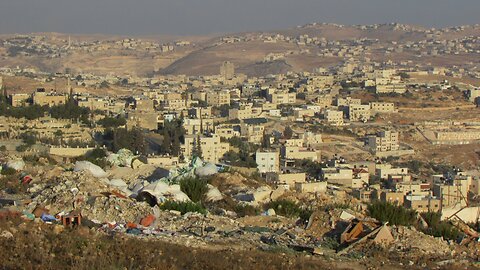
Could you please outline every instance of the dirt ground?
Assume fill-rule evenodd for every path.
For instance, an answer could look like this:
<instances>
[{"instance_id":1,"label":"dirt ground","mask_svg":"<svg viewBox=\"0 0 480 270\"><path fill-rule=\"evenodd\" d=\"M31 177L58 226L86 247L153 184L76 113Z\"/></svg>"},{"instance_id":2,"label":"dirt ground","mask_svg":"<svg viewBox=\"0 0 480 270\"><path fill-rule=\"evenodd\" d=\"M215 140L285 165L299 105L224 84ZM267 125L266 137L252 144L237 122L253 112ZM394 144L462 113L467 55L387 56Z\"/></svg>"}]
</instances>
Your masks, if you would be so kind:
<instances>
[{"instance_id":1,"label":"dirt ground","mask_svg":"<svg viewBox=\"0 0 480 270\"><path fill-rule=\"evenodd\" d=\"M47 225L30 223L17 225L17 223L1 221L0 227L3 234L6 230L12 232L13 237L0 236L0 245L3 249L0 253L0 269L67 269L71 268L80 269L367 269L364 265L348 262L333 262L321 257L316 257L290 251L273 249L268 251L250 250L240 250L236 247L218 249L214 247L204 249L187 247L155 240L150 240L120 235L107 235L90 230L83 227L76 230L57 232Z\"/></svg>"}]
</instances>

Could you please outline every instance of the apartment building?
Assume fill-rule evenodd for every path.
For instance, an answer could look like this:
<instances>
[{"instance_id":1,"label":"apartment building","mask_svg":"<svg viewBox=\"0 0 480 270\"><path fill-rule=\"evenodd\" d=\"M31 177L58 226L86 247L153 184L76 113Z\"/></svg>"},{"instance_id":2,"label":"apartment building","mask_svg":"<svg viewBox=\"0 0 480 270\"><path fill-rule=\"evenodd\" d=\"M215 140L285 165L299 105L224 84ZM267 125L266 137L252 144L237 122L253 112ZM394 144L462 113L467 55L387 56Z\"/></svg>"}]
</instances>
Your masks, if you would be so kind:
<instances>
[{"instance_id":1,"label":"apartment building","mask_svg":"<svg viewBox=\"0 0 480 270\"><path fill-rule=\"evenodd\" d=\"M398 132L386 131L381 131L383 132L379 132L376 136L371 136L367 137L367 147L373 152L377 152L398 151L399 149L399 142L398 138L399 136Z\"/></svg>"},{"instance_id":2,"label":"apartment building","mask_svg":"<svg viewBox=\"0 0 480 270\"><path fill-rule=\"evenodd\" d=\"M256 159L257 167L260 173L267 173L271 172L278 173L280 169L280 161L279 152L276 150L258 150L256 153Z\"/></svg>"},{"instance_id":3,"label":"apartment building","mask_svg":"<svg viewBox=\"0 0 480 270\"><path fill-rule=\"evenodd\" d=\"M313 161L321 160L320 159L320 151L296 146L283 146L281 149L282 156L284 159L291 160L302 160L307 159Z\"/></svg>"},{"instance_id":4,"label":"apartment building","mask_svg":"<svg viewBox=\"0 0 480 270\"><path fill-rule=\"evenodd\" d=\"M335 126L342 126L344 123L343 111L327 110L324 115L325 118L328 123Z\"/></svg>"},{"instance_id":5,"label":"apartment building","mask_svg":"<svg viewBox=\"0 0 480 270\"><path fill-rule=\"evenodd\" d=\"M42 87L41 89L37 89L37 91L33 94L32 98L33 100L33 104L39 105L42 106L48 106L48 107L60 105L65 104L67 101L68 97L66 94L62 94L54 92L51 92L47 93Z\"/></svg>"},{"instance_id":6,"label":"apartment building","mask_svg":"<svg viewBox=\"0 0 480 270\"><path fill-rule=\"evenodd\" d=\"M371 112L375 114L378 113L391 113L395 112L395 105L394 103L378 102L371 102L370 104L369 102Z\"/></svg>"},{"instance_id":7,"label":"apartment building","mask_svg":"<svg viewBox=\"0 0 480 270\"><path fill-rule=\"evenodd\" d=\"M241 136L247 138L248 142L255 143L260 143L264 140L263 139L265 129L264 124L265 124L267 120L263 118L255 118L251 119L246 119L240 124L240 128Z\"/></svg>"},{"instance_id":8,"label":"apartment building","mask_svg":"<svg viewBox=\"0 0 480 270\"><path fill-rule=\"evenodd\" d=\"M235 137L240 137L241 135L240 131L240 127L239 125L223 124L221 125L215 126L215 134L216 134L222 138L227 140L232 138Z\"/></svg>"},{"instance_id":9,"label":"apartment building","mask_svg":"<svg viewBox=\"0 0 480 270\"><path fill-rule=\"evenodd\" d=\"M182 153L186 159L190 159L194 149L199 143L203 159L208 162L214 163L218 163L225 153L229 151L230 147L229 143L224 143L220 141L220 136L213 134L212 136L198 135L185 135L185 141L181 148Z\"/></svg>"},{"instance_id":10,"label":"apartment building","mask_svg":"<svg viewBox=\"0 0 480 270\"><path fill-rule=\"evenodd\" d=\"M13 107L20 107L28 105L30 97L30 95L29 94L21 93L16 93L18 94L13 94L9 96L10 104Z\"/></svg>"},{"instance_id":11,"label":"apartment building","mask_svg":"<svg viewBox=\"0 0 480 270\"><path fill-rule=\"evenodd\" d=\"M348 106L348 112L349 120L352 121L359 121L366 122L370 120L371 114L370 106L368 105L364 105L352 104Z\"/></svg>"},{"instance_id":12,"label":"apartment building","mask_svg":"<svg viewBox=\"0 0 480 270\"><path fill-rule=\"evenodd\" d=\"M267 96L267 100L272 103L277 105L286 104L295 104L296 102L296 93L290 93L287 91L274 91L274 92L268 95Z\"/></svg>"},{"instance_id":13,"label":"apartment building","mask_svg":"<svg viewBox=\"0 0 480 270\"><path fill-rule=\"evenodd\" d=\"M230 105L230 92L225 90L219 90L215 91L210 91L206 93L206 101L208 105L218 107L224 105Z\"/></svg>"}]
</instances>

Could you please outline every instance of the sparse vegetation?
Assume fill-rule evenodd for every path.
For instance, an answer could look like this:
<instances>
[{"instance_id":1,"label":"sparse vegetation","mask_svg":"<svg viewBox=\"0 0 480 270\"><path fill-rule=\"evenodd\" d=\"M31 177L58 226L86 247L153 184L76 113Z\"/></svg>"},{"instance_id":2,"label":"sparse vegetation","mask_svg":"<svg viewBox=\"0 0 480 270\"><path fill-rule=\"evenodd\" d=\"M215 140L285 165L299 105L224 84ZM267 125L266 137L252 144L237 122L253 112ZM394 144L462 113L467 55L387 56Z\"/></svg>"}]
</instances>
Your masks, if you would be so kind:
<instances>
[{"instance_id":1,"label":"sparse vegetation","mask_svg":"<svg viewBox=\"0 0 480 270\"><path fill-rule=\"evenodd\" d=\"M188 178L182 179L180 182L181 191L185 193L192 201L197 203L202 201L204 199L205 195L208 191L207 182L205 179L190 177Z\"/></svg>"},{"instance_id":2,"label":"sparse vegetation","mask_svg":"<svg viewBox=\"0 0 480 270\"><path fill-rule=\"evenodd\" d=\"M368 205L367 209L369 216L370 216L382 222L389 222L390 225L397 225L410 226L415 224L416 220L416 211L407 209L402 206L398 206L393 204L378 201L372 203Z\"/></svg>"},{"instance_id":3,"label":"sparse vegetation","mask_svg":"<svg viewBox=\"0 0 480 270\"><path fill-rule=\"evenodd\" d=\"M184 202L166 201L166 202L160 205L160 209L165 210L173 210L181 212L183 214L190 212L197 212L202 214L206 214L207 212L205 208L199 203L189 202Z\"/></svg>"},{"instance_id":4,"label":"sparse vegetation","mask_svg":"<svg viewBox=\"0 0 480 270\"><path fill-rule=\"evenodd\" d=\"M428 224L428 228L423 229L422 231L427 234L437 237L442 237L448 240L457 240L462 234L457 228L450 223L446 221L441 221L441 213L433 212L428 212L426 213L422 213L421 215Z\"/></svg>"}]
</instances>

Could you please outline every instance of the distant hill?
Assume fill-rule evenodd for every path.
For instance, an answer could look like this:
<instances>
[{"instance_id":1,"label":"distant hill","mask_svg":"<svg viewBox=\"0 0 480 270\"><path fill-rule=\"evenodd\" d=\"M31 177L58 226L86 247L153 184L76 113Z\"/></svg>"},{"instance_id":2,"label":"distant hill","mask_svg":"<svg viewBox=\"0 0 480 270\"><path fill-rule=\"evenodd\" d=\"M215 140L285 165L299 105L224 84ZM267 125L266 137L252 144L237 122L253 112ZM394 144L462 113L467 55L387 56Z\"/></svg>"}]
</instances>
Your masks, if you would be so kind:
<instances>
[{"instance_id":1,"label":"distant hill","mask_svg":"<svg viewBox=\"0 0 480 270\"><path fill-rule=\"evenodd\" d=\"M19 66L34 67L47 71L62 71L67 67L76 72L103 74L132 75L144 76L152 73L161 74L211 75L218 74L221 62L228 61L234 62L237 72L249 75L263 75L271 73L282 73L288 71L311 71L316 68L333 66L346 61L346 57L330 55L322 53L322 47L317 45L306 45L286 41L268 42L258 37L281 35L294 39L303 35L330 43L335 42L353 43L358 40L371 39L372 50L367 57L374 61L403 60L429 62L433 64L460 63L473 58L468 55L437 57L424 56L420 61L416 55L411 53L393 52L388 55L375 51L376 47L388 47L392 44L431 39L451 39L480 35L480 27L466 27L445 31L436 36L428 35L429 30L418 26L391 24L368 26L346 26L331 24L310 24L300 27L264 32L256 32L229 34L217 37L208 36L202 37L149 36L133 38L162 43L169 43L179 40L190 40L193 46L178 47L174 51L164 53L129 50L109 50L93 52L78 50L63 57L51 59L40 55L29 56L7 57L5 48L0 48L0 60L3 66ZM72 40L85 42L104 41L116 41L127 37L99 35L71 35ZM42 33L41 36L47 36L49 42L63 47L69 35L54 33ZM225 42L226 37L238 39L234 42ZM0 42L9 36L1 35Z\"/></svg>"}]
</instances>

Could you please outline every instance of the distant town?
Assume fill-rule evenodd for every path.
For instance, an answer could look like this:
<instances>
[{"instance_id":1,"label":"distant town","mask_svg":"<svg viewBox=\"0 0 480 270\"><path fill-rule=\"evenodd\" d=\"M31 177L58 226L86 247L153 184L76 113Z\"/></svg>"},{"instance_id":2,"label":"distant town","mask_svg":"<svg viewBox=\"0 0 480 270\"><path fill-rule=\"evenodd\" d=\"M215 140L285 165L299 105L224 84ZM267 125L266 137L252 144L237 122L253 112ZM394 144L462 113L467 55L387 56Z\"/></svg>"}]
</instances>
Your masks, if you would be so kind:
<instances>
[{"instance_id":1,"label":"distant town","mask_svg":"<svg viewBox=\"0 0 480 270\"><path fill-rule=\"evenodd\" d=\"M319 256L343 256L347 254L373 254L371 244L394 247L399 257L384 259L392 264L421 262L419 254L442 259L421 261L428 267L455 257L470 263L478 262L480 202L480 36L467 34L480 30L478 25L439 29L428 29L398 24L349 27L359 31L378 31L407 32L411 40L403 41L362 38L329 40L320 34L254 33L224 36L210 40L209 48L259 42L271 46L287 44L293 48L267 50L251 67L226 58L217 64L214 74L202 75L166 74L168 68L153 68L150 74L82 72L80 68L66 64L56 71L38 66L0 64L0 160L3 165L0 189L0 205L12 212L68 227L72 219L94 220L92 227L172 241L162 229L177 224L168 231L190 240L195 248L212 241L218 244L232 238L246 246L281 247ZM44 36L35 34L0 37L0 55L6 61L36 59L60 60L80 52L88 54L116 51L129 56L162 55L168 56L206 46L204 41L179 40L163 43L130 38L96 41ZM287 64L296 57L334 59L331 65L267 74L274 64ZM203 222L201 233L189 231L188 214ZM309 24L293 30L321 27L342 29L346 26L327 24ZM226 221L231 232L218 232ZM107 203L96 204L103 195ZM262 66L259 76L251 74ZM414 239L423 239L419 245Z\"/></svg>"}]
</instances>

